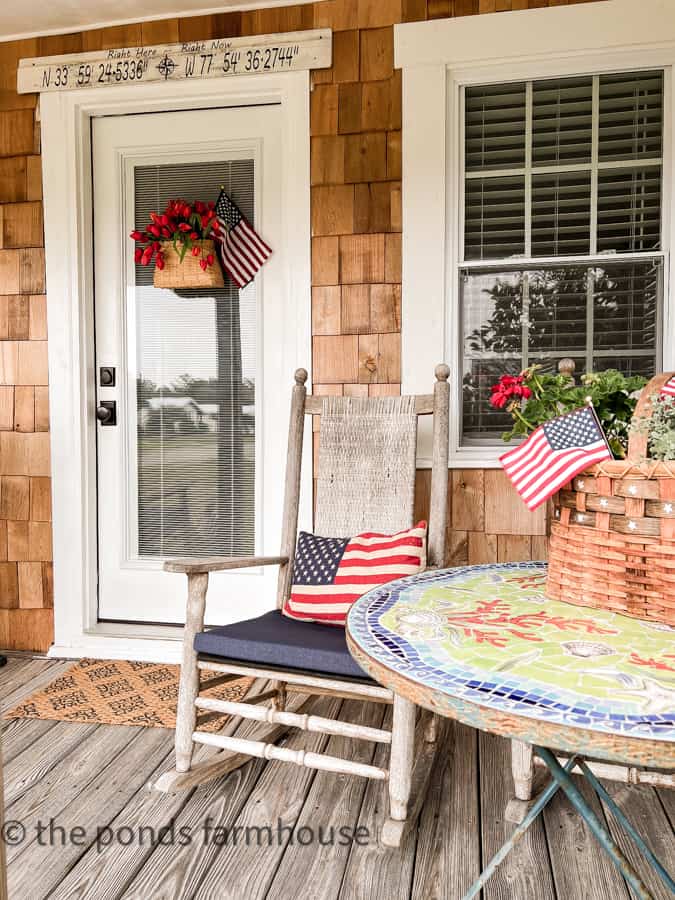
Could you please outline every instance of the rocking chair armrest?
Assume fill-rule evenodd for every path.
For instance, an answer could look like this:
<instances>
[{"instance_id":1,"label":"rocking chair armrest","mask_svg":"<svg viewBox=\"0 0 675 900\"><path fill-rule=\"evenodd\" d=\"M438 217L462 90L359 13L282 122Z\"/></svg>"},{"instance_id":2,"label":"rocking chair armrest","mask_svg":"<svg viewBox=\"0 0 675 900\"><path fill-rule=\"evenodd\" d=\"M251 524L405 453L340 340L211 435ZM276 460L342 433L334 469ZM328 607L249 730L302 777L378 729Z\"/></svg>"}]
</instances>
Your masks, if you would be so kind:
<instances>
[{"instance_id":1,"label":"rocking chair armrest","mask_svg":"<svg viewBox=\"0 0 675 900\"><path fill-rule=\"evenodd\" d=\"M289 562L288 557L214 557L202 559L198 558L174 559L165 562L163 568L165 572L182 573L187 575L202 574L212 572L271 565L283 565Z\"/></svg>"}]
</instances>

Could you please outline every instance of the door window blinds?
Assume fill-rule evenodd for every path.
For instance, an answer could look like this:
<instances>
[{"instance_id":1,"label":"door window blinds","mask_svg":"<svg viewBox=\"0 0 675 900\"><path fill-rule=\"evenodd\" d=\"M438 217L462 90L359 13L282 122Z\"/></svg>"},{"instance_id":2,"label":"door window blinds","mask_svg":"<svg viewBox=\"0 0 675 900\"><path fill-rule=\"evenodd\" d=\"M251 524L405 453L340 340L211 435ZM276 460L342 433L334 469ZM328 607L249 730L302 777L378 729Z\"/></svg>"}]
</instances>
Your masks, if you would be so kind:
<instances>
[{"instance_id":1,"label":"door window blinds","mask_svg":"<svg viewBox=\"0 0 675 900\"><path fill-rule=\"evenodd\" d=\"M137 497L129 499L138 524L138 554L143 557L242 555L255 553L255 449L256 303L254 283L239 292L228 278L223 289L177 290L155 289L152 284L152 267L136 266L129 316L135 331L135 347L128 350L135 360ZM169 198L216 200L222 185L250 221L254 221L254 163L251 158L226 161L138 166L134 172L136 228L146 225L151 211L162 212Z\"/></svg>"},{"instance_id":2,"label":"door window blinds","mask_svg":"<svg viewBox=\"0 0 675 900\"><path fill-rule=\"evenodd\" d=\"M612 367L628 373L653 374L660 356L659 329L663 293L662 200L663 138L663 71L643 71L465 87L464 92L464 161L463 252L458 271L462 337L463 443L493 442L510 420L489 408L489 387L505 372L517 372L536 361L551 371L565 355L574 358L578 373Z\"/></svg>"}]
</instances>

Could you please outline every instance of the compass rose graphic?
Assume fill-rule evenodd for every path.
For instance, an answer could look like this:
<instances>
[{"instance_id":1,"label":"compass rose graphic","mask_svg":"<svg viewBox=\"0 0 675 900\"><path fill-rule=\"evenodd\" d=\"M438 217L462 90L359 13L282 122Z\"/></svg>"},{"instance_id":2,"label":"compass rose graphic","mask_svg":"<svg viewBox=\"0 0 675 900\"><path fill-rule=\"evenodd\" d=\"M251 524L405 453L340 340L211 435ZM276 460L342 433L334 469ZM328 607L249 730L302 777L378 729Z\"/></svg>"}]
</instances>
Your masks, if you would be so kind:
<instances>
[{"instance_id":1,"label":"compass rose graphic","mask_svg":"<svg viewBox=\"0 0 675 900\"><path fill-rule=\"evenodd\" d=\"M165 56L157 67L159 71L164 78L166 80L171 76L176 67L176 64L166 53Z\"/></svg>"}]
</instances>

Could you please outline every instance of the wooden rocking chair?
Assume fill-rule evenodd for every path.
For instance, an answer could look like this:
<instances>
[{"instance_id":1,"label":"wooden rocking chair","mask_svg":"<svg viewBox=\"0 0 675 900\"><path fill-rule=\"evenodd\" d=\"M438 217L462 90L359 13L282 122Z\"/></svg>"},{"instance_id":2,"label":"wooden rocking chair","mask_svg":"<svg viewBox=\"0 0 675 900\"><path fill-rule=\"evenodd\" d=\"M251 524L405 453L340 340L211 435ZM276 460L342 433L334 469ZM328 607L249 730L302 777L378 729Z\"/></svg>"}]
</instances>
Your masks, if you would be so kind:
<instances>
[{"instance_id":1,"label":"wooden rocking chair","mask_svg":"<svg viewBox=\"0 0 675 900\"><path fill-rule=\"evenodd\" d=\"M298 519L304 415L322 415L315 531L330 537L347 536L370 530L391 534L412 527L417 423L419 416L433 414L433 461L428 538L428 566L444 566L448 467L448 366L438 365L433 394L391 398L326 398L306 395L307 371L297 370L292 396L281 547L279 557L216 558L167 561L164 570L188 575L188 597L176 729L176 769L162 775L153 787L164 792L195 786L237 768L253 757L287 761L313 768L388 781L390 810L380 838L391 847L400 844L407 822L414 821L426 789L426 776L433 760L437 731L436 717L426 713L416 729L416 706L370 679L349 655L343 628L292 620L281 612L290 595ZM276 609L248 621L204 630L204 615L209 572L276 564L280 567ZM305 713L309 698L300 709L288 711L286 686L297 692L393 703L392 731L338 721ZM275 746L275 741L290 728L391 744L389 769L336 757ZM225 673L221 680L245 676L272 681L272 688L238 703L200 696L200 673L204 668ZM267 723L266 732L253 740L198 731L197 713L226 714ZM193 763L193 750L197 744L208 744L222 751L209 758ZM411 786L415 784L417 797L411 802Z\"/></svg>"}]
</instances>

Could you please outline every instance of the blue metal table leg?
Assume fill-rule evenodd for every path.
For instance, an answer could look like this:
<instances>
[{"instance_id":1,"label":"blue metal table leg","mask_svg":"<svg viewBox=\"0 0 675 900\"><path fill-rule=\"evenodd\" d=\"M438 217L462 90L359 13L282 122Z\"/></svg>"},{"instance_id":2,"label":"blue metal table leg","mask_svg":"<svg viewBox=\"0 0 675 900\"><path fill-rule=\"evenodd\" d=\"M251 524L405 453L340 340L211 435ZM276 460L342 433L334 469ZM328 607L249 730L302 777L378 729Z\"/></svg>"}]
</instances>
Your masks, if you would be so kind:
<instances>
[{"instance_id":1,"label":"blue metal table leg","mask_svg":"<svg viewBox=\"0 0 675 900\"><path fill-rule=\"evenodd\" d=\"M535 746L534 751L545 763L555 781L563 790L572 804L577 810L605 851L641 900L653 900L652 896L607 830L586 802L583 796L573 781L568 766L563 769L553 753L547 749Z\"/></svg>"},{"instance_id":2,"label":"blue metal table leg","mask_svg":"<svg viewBox=\"0 0 675 900\"><path fill-rule=\"evenodd\" d=\"M551 782L533 805L511 837L491 860L463 898L467 900L476 896L506 856L540 814L557 791L561 788L588 826L598 841L640 900L653 900L653 896L628 861L605 827L588 804L570 776L572 769L578 764L583 775L597 794L608 806L619 822L633 839L659 876L670 889L675 892L675 882L645 843L584 762L573 757L562 767L553 753L547 749L535 746L534 751L545 763L552 777Z\"/></svg>"},{"instance_id":3,"label":"blue metal table leg","mask_svg":"<svg viewBox=\"0 0 675 900\"><path fill-rule=\"evenodd\" d=\"M630 836L656 872L675 896L675 880L667 871L631 824L604 787L582 759L578 764L584 775L597 794L608 807L624 829Z\"/></svg>"},{"instance_id":4,"label":"blue metal table leg","mask_svg":"<svg viewBox=\"0 0 675 900\"><path fill-rule=\"evenodd\" d=\"M518 842L530 826L536 819L561 786L556 780L552 780L536 801L508 840L489 862L483 871L464 896L463 900L469 900L479 893L484 885L511 850ZM568 772L577 763L576 758L571 758L565 768Z\"/></svg>"}]
</instances>

